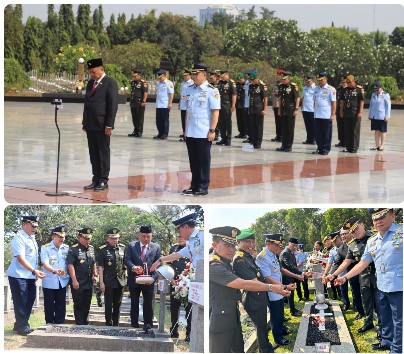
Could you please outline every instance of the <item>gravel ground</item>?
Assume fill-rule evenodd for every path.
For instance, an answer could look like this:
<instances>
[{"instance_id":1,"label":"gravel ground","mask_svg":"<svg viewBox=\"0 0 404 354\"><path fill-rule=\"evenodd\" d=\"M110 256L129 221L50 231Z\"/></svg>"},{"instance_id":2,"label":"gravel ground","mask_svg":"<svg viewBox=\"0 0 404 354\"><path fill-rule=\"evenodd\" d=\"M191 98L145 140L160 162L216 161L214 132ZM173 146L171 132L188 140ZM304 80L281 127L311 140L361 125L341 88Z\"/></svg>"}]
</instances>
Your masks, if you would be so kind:
<instances>
[{"instance_id":1,"label":"gravel ground","mask_svg":"<svg viewBox=\"0 0 404 354\"><path fill-rule=\"evenodd\" d=\"M96 329L79 327L74 327L70 328L64 327L54 326L47 328L46 332L49 333L74 334L84 335L97 335L108 336L129 337L133 337L154 338L154 332L152 331L146 335L143 330L127 329Z\"/></svg>"},{"instance_id":2,"label":"gravel ground","mask_svg":"<svg viewBox=\"0 0 404 354\"><path fill-rule=\"evenodd\" d=\"M307 334L306 343L307 346L313 346L317 343L324 342L329 342L333 345L341 345L340 339L336 322L335 321L334 316L326 316L325 331L320 331L315 323L315 319L311 317L309 323ZM310 314L316 314L320 312L315 308L315 304L311 306ZM323 312L329 313L333 313L331 306L329 304L329 308Z\"/></svg>"}]
</instances>

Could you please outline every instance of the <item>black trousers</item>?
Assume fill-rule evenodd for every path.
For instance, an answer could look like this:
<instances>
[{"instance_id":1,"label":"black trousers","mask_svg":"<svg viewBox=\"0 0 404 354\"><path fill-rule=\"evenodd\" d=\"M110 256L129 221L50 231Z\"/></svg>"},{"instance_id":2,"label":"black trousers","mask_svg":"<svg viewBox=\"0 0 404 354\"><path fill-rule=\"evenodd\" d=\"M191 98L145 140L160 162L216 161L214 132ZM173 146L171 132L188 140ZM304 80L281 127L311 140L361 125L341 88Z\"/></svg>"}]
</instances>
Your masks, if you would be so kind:
<instances>
[{"instance_id":1,"label":"black trousers","mask_svg":"<svg viewBox=\"0 0 404 354\"><path fill-rule=\"evenodd\" d=\"M257 311L246 311L253 322L256 329L257 334L257 338L259 346L260 352L267 353L273 353L274 351L272 345L269 341L268 337L267 318L267 311L266 306L264 309L260 308L257 308Z\"/></svg>"},{"instance_id":2,"label":"black trousers","mask_svg":"<svg viewBox=\"0 0 404 354\"><path fill-rule=\"evenodd\" d=\"M309 291L307 279L305 279L302 281L296 280L296 284L297 286L296 291L299 299L301 299L303 297L302 294L301 285L302 283L304 294L304 298L309 299Z\"/></svg>"},{"instance_id":3,"label":"black trousers","mask_svg":"<svg viewBox=\"0 0 404 354\"><path fill-rule=\"evenodd\" d=\"M156 108L156 126L158 131L158 135L161 136L163 135L168 136L169 130L169 119L170 109L166 108Z\"/></svg>"},{"instance_id":4,"label":"black trousers","mask_svg":"<svg viewBox=\"0 0 404 354\"><path fill-rule=\"evenodd\" d=\"M359 275L358 275L349 279L349 281L351 288L353 299L353 305L355 306L356 310L359 314L364 315L364 309L363 307L361 293L360 288Z\"/></svg>"},{"instance_id":5,"label":"black trousers","mask_svg":"<svg viewBox=\"0 0 404 354\"><path fill-rule=\"evenodd\" d=\"M304 111L302 112L306 130L306 141L308 141L310 143L314 143L315 141L315 129L314 112L310 112Z\"/></svg>"},{"instance_id":6,"label":"black trousers","mask_svg":"<svg viewBox=\"0 0 404 354\"><path fill-rule=\"evenodd\" d=\"M292 148L294 137L295 122L296 118L292 114L290 115L282 115L282 145L285 149L289 149Z\"/></svg>"},{"instance_id":7,"label":"black trousers","mask_svg":"<svg viewBox=\"0 0 404 354\"><path fill-rule=\"evenodd\" d=\"M356 117L345 118L344 116L344 125L345 141L345 145L347 150L356 152L358 150L360 141L360 132L361 120Z\"/></svg>"},{"instance_id":8,"label":"black trousers","mask_svg":"<svg viewBox=\"0 0 404 354\"><path fill-rule=\"evenodd\" d=\"M250 142L255 146L261 146L263 138L263 134L264 116L260 114L250 114L249 117L251 123Z\"/></svg>"},{"instance_id":9,"label":"black trousers","mask_svg":"<svg viewBox=\"0 0 404 354\"><path fill-rule=\"evenodd\" d=\"M105 312L105 318L107 326L119 326L120 311L120 307L122 302L123 289L122 285L116 288L108 287L106 285L104 294Z\"/></svg>"},{"instance_id":10,"label":"black trousers","mask_svg":"<svg viewBox=\"0 0 404 354\"><path fill-rule=\"evenodd\" d=\"M171 322L170 333L178 333L178 325L179 313L181 305L181 302L172 295L170 295L170 302ZM185 308L187 321L186 334L186 336L189 336L191 332L192 310L191 312L192 304L190 301Z\"/></svg>"},{"instance_id":11,"label":"black trousers","mask_svg":"<svg viewBox=\"0 0 404 354\"><path fill-rule=\"evenodd\" d=\"M269 301L270 318L270 322L272 330L273 337L275 342L281 342L283 338L282 334L284 329L283 318L284 320L284 300L282 297L282 299L274 301Z\"/></svg>"},{"instance_id":12,"label":"black trousers","mask_svg":"<svg viewBox=\"0 0 404 354\"><path fill-rule=\"evenodd\" d=\"M278 106L273 108L275 119L275 124L276 136L275 138L279 140L282 140L282 117L278 114L279 110Z\"/></svg>"},{"instance_id":13,"label":"black trousers","mask_svg":"<svg viewBox=\"0 0 404 354\"><path fill-rule=\"evenodd\" d=\"M185 132L185 126L186 114L186 110L182 110L180 111L181 113L181 118L182 130L182 134L186 133Z\"/></svg>"},{"instance_id":14,"label":"black trousers","mask_svg":"<svg viewBox=\"0 0 404 354\"><path fill-rule=\"evenodd\" d=\"M248 128L246 126L246 122L245 113L246 109L244 108L237 108L236 111L237 126L238 128L239 134L243 136L247 135Z\"/></svg>"},{"instance_id":15,"label":"black trousers","mask_svg":"<svg viewBox=\"0 0 404 354\"><path fill-rule=\"evenodd\" d=\"M63 324L65 322L66 310L66 287L62 288L59 283L59 289L53 289L43 288L44 301L45 323Z\"/></svg>"},{"instance_id":16,"label":"black trousers","mask_svg":"<svg viewBox=\"0 0 404 354\"><path fill-rule=\"evenodd\" d=\"M88 319L91 303L92 293L92 289L76 289L72 288L71 291L74 304L74 311L75 321L76 325L88 325L89 323Z\"/></svg>"},{"instance_id":17,"label":"black trousers","mask_svg":"<svg viewBox=\"0 0 404 354\"><path fill-rule=\"evenodd\" d=\"M208 189L210 181L211 148L212 143L206 138L195 138L187 137L186 142L188 153L191 173L192 173L191 187L206 190Z\"/></svg>"},{"instance_id":18,"label":"black trousers","mask_svg":"<svg viewBox=\"0 0 404 354\"><path fill-rule=\"evenodd\" d=\"M369 325L373 325L374 313L375 311L378 315L377 296L377 286L376 275L365 275L365 279L363 275L360 276L360 280L362 300L363 305L365 314L365 319L364 324L365 326Z\"/></svg>"},{"instance_id":19,"label":"black trousers","mask_svg":"<svg viewBox=\"0 0 404 354\"><path fill-rule=\"evenodd\" d=\"M337 114L336 121L337 121L338 137L339 142L344 146L345 146L345 138L344 123L344 119L338 115Z\"/></svg>"},{"instance_id":20,"label":"black trousers","mask_svg":"<svg viewBox=\"0 0 404 354\"><path fill-rule=\"evenodd\" d=\"M232 133L232 122L231 118L232 114L230 107L225 109L222 108L219 112L219 128L221 136L223 142L231 143Z\"/></svg>"},{"instance_id":21,"label":"black trousers","mask_svg":"<svg viewBox=\"0 0 404 354\"><path fill-rule=\"evenodd\" d=\"M92 173L93 175L92 182L97 183L103 182L107 183L109 179L110 165L110 136L105 135L104 131L92 130L86 130L87 136L90 160L92 167Z\"/></svg>"},{"instance_id":22,"label":"black trousers","mask_svg":"<svg viewBox=\"0 0 404 354\"><path fill-rule=\"evenodd\" d=\"M332 132L332 123L329 119L315 118L316 140L317 148L319 152L328 152L331 150Z\"/></svg>"},{"instance_id":23,"label":"black trousers","mask_svg":"<svg viewBox=\"0 0 404 354\"><path fill-rule=\"evenodd\" d=\"M139 107L131 107L132 120L134 128L134 133L143 133L144 119L145 107L137 106Z\"/></svg>"},{"instance_id":24,"label":"black trousers","mask_svg":"<svg viewBox=\"0 0 404 354\"><path fill-rule=\"evenodd\" d=\"M346 281L344 284L340 285L341 295L341 300L347 308L348 307L350 306L350 300L348 294L348 284Z\"/></svg>"},{"instance_id":25,"label":"black trousers","mask_svg":"<svg viewBox=\"0 0 404 354\"><path fill-rule=\"evenodd\" d=\"M135 285L135 287L130 287L131 307L130 313L131 321L131 325L135 327L139 326L139 304L140 292L143 296L143 311L144 325L148 324L153 328L153 304L152 302L154 294L154 284L149 285Z\"/></svg>"},{"instance_id":26,"label":"black trousers","mask_svg":"<svg viewBox=\"0 0 404 354\"><path fill-rule=\"evenodd\" d=\"M244 353L244 344L241 325L239 320L235 327L232 323L230 328L226 331L220 332L209 332L209 353Z\"/></svg>"},{"instance_id":27,"label":"black trousers","mask_svg":"<svg viewBox=\"0 0 404 354\"><path fill-rule=\"evenodd\" d=\"M290 295L287 298L288 301L291 314L295 313L296 311L296 309L294 301L294 290L292 290Z\"/></svg>"}]
</instances>

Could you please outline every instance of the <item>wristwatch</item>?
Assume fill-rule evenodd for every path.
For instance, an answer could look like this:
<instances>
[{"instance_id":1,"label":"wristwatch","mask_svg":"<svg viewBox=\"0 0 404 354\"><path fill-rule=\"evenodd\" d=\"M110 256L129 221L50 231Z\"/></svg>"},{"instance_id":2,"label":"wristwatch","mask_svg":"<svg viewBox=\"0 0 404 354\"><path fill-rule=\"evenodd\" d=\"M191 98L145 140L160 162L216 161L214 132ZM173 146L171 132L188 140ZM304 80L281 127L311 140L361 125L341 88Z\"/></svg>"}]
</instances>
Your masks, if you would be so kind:
<instances>
[{"instance_id":1,"label":"wristwatch","mask_svg":"<svg viewBox=\"0 0 404 354\"><path fill-rule=\"evenodd\" d=\"M33 269L31 273L33 274L31 275L35 275L35 269Z\"/></svg>"},{"instance_id":2,"label":"wristwatch","mask_svg":"<svg viewBox=\"0 0 404 354\"><path fill-rule=\"evenodd\" d=\"M269 291L272 291L273 289L273 285L271 284L269 284Z\"/></svg>"},{"instance_id":3,"label":"wristwatch","mask_svg":"<svg viewBox=\"0 0 404 354\"><path fill-rule=\"evenodd\" d=\"M214 133L215 131L215 129L209 129L209 133Z\"/></svg>"},{"instance_id":4,"label":"wristwatch","mask_svg":"<svg viewBox=\"0 0 404 354\"><path fill-rule=\"evenodd\" d=\"M54 268L52 271L53 274L57 274L57 272Z\"/></svg>"}]
</instances>

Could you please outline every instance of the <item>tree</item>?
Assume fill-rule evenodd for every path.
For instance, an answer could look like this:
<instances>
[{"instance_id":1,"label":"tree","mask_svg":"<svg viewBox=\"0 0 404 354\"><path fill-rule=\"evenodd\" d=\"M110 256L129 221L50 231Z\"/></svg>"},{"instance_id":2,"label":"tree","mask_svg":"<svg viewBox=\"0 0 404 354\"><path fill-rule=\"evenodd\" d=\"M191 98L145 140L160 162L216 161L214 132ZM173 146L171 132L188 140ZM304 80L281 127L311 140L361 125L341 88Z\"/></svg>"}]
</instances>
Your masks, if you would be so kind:
<instances>
[{"instance_id":1,"label":"tree","mask_svg":"<svg viewBox=\"0 0 404 354\"><path fill-rule=\"evenodd\" d=\"M255 5L253 5L248 11L246 15L247 16L247 20L253 20L257 18L257 15L255 11Z\"/></svg>"},{"instance_id":2,"label":"tree","mask_svg":"<svg viewBox=\"0 0 404 354\"><path fill-rule=\"evenodd\" d=\"M236 22L234 20L233 16L229 15L225 13L214 13L212 16L211 25L216 28L220 30L222 34L224 34L230 29L235 27L236 26Z\"/></svg>"},{"instance_id":3,"label":"tree","mask_svg":"<svg viewBox=\"0 0 404 354\"><path fill-rule=\"evenodd\" d=\"M95 48L88 45L83 44L79 44L74 46L70 45L60 47L60 51L55 59L56 70L57 69L59 73L64 71L71 74L75 74L77 71L78 58L83 58L85 61L94 58L101 56L95 49Z\"/></svg>"},{"instance_id":4,"label":"tree","mask_svg":"<svg viewBox=\"0 0 404 354\"><path fill-rule=\"evenodd\" d=\"M259 7L261 8L261 12L260 13L263 19L271 20L275 18L274 13L275 15L275 11L268 10L270 9L266 7Z\"/></svg>"},{"instance_id":5,"label":"tree","mask_svg":"<svg viewBox=\"0 0 404 354\"><path fill-rule=\"evenodd\" d=\"M44 27L42 23L37 17L28 17L24 31L24 60L25 68L28 72L33 69L39 70L42 69L41 54L41 50L43 45L44 33Z\"/></svg>"},{"instance_id":6,"label":"tree","mask_svg":"<svg viewBox=\"0 0 404 354\"><path fill-rule=\"evenodd\" d=\"M389 37L389 40L392 45L396 45L399 46L404 47L404 26L400 26L402 27L395 27L395 28Z\"/></svg>"},{"instance_id":7,"label":"tree","mask_svg":"<svg viewBox=\"0 0 404 354\"><path fill-rule=\"evenodd\" d=\"M75 23L75 21L73 9L73 5L71 4L61 4L59 10L59 30L62 35L63 39L63 42L61 39L60 43L64 45L67 45L73 42L73 35Z\"/></svg>"},{"instance_id":8,"label":"tree","mask_svg":"<svg viewBox=\"0 0 404 354\"><path fill-rule=\"evenodd\" d=\"M91 11L91 6L88 4L79 4L78 6L76 22L77 26L81 33L80 39L76 37L76 43L78 43L82 42L81 37L85 39L87 39L88 32L91 26L91 21L90 17Z\"/></svg>"},{"instance_id":9,"label":"tree","mask_svg":"<svg viewBox=\"0 0 404 354\"><path fill-rule=\"evenodd\" d=\"M12 5L7 5L4 9L4 58L15 58L19 63L23 63L24 56L24 52L23 48L24 44L24 27L22 23L22 5L16 5L14 9Z\"/></svg>"},{"instance_id":10,"label":"tree","mask_svg":"<svg viewBox=\"0 0 404 354\"><path fill-rule=\"evenodd\" d=\"M143 15L139 14L137 18L131 18L127 25L127 32L129 41L137 39L151 43L158 43L160 39L160 34L157 29L157 25L156 10L152 9Z\"/></svg>"},{"instance_id":11,"label":"tree","mask_svg":"<svg viewBox=\"0 0 404 354\"><path fill-rule=\"evenodd\" d=\"M47 41L43 45L47 47L42 49L42 53L48 53L52 52L55 56L58 52L59 48L59 25L58 16L54 9L54 5L48 5L48 11L47 22L45 26L45 37L44 41ZM46 64L49 60L48 54L45 60Z\"/></svg>"}]
</instances>

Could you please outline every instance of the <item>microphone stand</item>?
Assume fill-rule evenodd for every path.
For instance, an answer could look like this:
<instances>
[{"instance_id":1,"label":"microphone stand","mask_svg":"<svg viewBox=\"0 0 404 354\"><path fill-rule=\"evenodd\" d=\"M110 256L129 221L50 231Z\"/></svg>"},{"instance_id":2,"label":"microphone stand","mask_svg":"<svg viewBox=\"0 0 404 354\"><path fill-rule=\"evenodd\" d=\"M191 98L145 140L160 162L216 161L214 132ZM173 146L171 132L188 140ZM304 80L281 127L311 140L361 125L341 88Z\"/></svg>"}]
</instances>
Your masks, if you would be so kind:
<instances>
[{"instance_id":1,"label":"microphone stand","mask_svg":"<svg viewBox=\"0 0 404 354\"><path fill-rule=\"evenodd\" d=\"M46 192L45 195L48 196L64 196L69 194L66 192L58 192L58 188L59 170L60 149L60 142L61 136L59 127L57 122L57 118L58 106L62 105L62 100L61 100L59 95L56 96L58 97L53 97L51 103L51 104L55 106L55 123L58 133L58 143L57 164L56 185L56 191L54 192Z\"/></svg>"}]
</instances>

